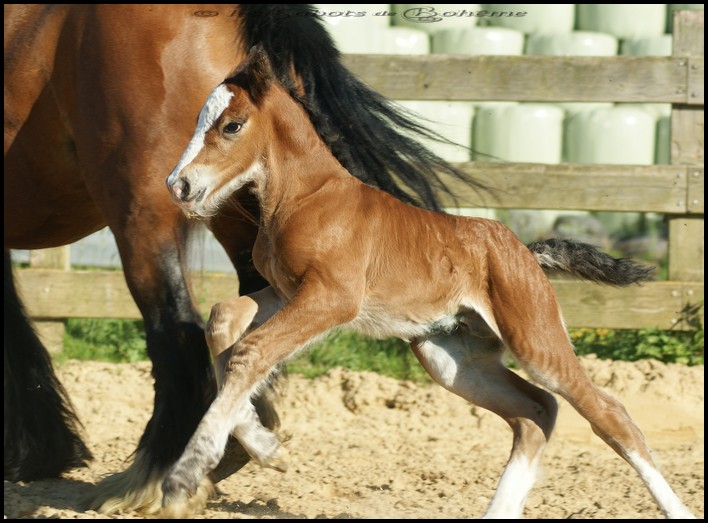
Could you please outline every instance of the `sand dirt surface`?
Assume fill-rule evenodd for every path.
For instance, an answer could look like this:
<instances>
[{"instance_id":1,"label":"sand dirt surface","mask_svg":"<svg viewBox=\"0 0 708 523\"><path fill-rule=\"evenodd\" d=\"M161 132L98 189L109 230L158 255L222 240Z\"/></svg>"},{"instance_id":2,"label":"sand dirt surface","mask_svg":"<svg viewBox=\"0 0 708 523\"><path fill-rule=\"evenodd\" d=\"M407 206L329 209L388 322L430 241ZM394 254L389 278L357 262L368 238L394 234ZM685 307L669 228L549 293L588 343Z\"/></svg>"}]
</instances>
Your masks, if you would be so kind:
<instances>
[{"instance_id":1,"label":"sand dirt surface","mask_svg":"<svg viewBox=\"0 0 708 523\"><path fill-rule=\"evenodd\" d=\"M478 518L484 513L510 451L511 431L502 420L433 385L424 386L367 373L337 369L313 381L290 375L279 407L283 431L293 435L288 444L289 469L285 474L251 464L218 485L219 496L210 501L201 519L301 518ZM152 380L148 363L122 365L68 361L57 370L85 425L87 441L96 459L88 468L73 471L62 478L18 484L4 482L4 513L6 518L70 518L97 519L107 517L82 508L83 501L100 479L124 468L152 411ZM654 361L631 363L581 359L594 382L621 400L644 432L662 471L685 504L699 519L704 517L704 368L662 364ZM592 433L587 423L562 401L558 426L542 460L543 473L529 497L524 515L528 518L658 518L662 515L635 472ZM114 517L133 518L140 516L128 512Z\"/></svg>"}]
</instances>

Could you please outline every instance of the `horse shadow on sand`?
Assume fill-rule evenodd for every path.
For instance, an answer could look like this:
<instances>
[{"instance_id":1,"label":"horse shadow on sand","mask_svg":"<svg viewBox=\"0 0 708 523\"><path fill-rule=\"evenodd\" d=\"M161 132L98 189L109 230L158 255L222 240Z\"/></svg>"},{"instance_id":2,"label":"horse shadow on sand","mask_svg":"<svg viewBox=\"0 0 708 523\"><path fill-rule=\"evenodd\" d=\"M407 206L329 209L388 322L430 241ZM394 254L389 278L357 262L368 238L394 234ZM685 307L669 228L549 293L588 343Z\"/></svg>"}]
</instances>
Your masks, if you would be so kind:
<instances>
[{"instance_id":1,"label":"horse shadow on sand","mask_svg":"<svg viewBox=\"0 0 708 523\"><path fill-rule=\"evenodd\" d=\"M92 493L95 487L94 483L68 478L51 478L37 481L15 483L8 481L4 481L4 514L7 519L13 519L31 517L36 517L35 512L41 507L47 507L49 511L54 510L58 511L67 510L81 513L86 511L86 500ZM54 516L47 514L47 517L61 517L59 515Z\"/></svg>"},{"instance_id":2,"label":"horse shadow on sand","mask_svg":"<svg viewBox=\"0 0 708 523\"><path fill-rule=\"evenodd\" d=\"M239 514L254 518L281 519L311 519L303 514L295 514L281 509L277 499L273 498L265 502L255 499L247 503L239 501L225 501L214 500L208 504L208 509L219 510L230 513ZM345 513L341 513L334 516L317 515L314 519L354 519L353 515Z\"/></svg>"}]
</instances>

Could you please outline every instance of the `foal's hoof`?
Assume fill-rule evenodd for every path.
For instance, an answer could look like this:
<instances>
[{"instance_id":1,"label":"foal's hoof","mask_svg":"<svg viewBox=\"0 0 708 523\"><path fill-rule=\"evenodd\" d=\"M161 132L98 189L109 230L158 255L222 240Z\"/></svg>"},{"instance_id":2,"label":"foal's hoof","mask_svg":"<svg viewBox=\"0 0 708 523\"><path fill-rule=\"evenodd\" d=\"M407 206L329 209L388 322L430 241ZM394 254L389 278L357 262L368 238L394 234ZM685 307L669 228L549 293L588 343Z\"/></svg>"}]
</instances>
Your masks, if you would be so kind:
<instances>
[{"instance_id":1,"label":"foal's hoof","mask_svg":"<svg viewBox=\"0 0 708 523\"><path fill-rule=\"evenodd\" d=\"M267 465L268 467L283 473L287 471L288 465L286 458L287 457L282 454L286 453L281 449L276 456L270 460Z\"/></svg>"},{"instance_id":2,"label":"foal's hoof","mask_svg":"<svg viewBox=\"0 0 708 523\"><path fill-rule=\"evenodd\" d=\"M279 447L275 453L267 459L259 464L264 467L270 468L281 472L286 472L288 468L287 457L288 456L287 452L283 447Z\"/></svg>"},{"instance_id":3,"label":"foal's hoof","mask_svg":"<svg viewBox=\"0 0 708 523\"><path fill-rule=\"evenodd\" d=\"M162 501L162 508L159 514L160 518L171 519L181 519L200 514L204 511L208 499L215 496L215 489L212 482L208 478L204 478L198 486L195 492L191 494L181 487L167 488L166 482L163 486L164 495Z\"/></svg>"},{"instance_id":4,"label":"foal's hoof","mask_svg":"<svg viewBox=\"0 0 708 523\"><path fill-rule=\"evenodd\" d=\"M225 453L218 466L209 474L209 478L215 483L217 483L233 474L245 466L252 458L249 454L233 436L229 436Z\"/></svg>"}]
</instances>

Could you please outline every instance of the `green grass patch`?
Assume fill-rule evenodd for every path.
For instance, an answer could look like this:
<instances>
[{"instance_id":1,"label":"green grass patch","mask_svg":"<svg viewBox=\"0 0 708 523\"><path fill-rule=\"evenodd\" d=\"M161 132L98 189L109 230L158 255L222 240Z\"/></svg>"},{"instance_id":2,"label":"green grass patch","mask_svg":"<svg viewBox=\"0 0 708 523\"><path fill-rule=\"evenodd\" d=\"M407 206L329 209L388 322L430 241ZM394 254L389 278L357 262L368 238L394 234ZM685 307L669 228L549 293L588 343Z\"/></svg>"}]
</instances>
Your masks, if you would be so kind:
<instances>
[{"instance_id":1,"label":"green grass patch","mask_svg":"<svg viewBox=\"0 0 708 523\"><path fill-rule=\"evenodd\" d=\"M333 333L308 348L287 364L288 373L299 373L311 378L324 374L333 367L339 366L358 371L370 371L395 378L423 382L430 380L406 343L396 339L376 340L351 332L343 331ZM655 329L631 330L587 329L571 329L570 334L578 355L594 354L603 359L630 361L652 358L663 362L696 365L704 364L704 328L701 323L699 330L691 331L667 331ZM142 321L98 319L71 319L66 322L63 352L55 357L60 362L68 359L93 360L112 362L133 362L147 359L145 336Z\"/></svg>"},{"instance_id":2,"label":"green grass patch","mask_svg":"<svg viewBox=\"0 0 708 523\"><path fill-rule=\"evenodd\" d=\"M410 349L407 343L397 339L376 340L356 333L343 331L333 333L307 349L287 364L288 372L301 374L311 378L324 374L333 367L342 367L357 371L369 371L395 378L422 382L431 381Z\"/></svg>"},{"instance_id":3,"label":"green grass patch","mask_svg":"<svg viewBox=\"0 0 708 523\"><path fill-rule=\"evenodd\" d=\"M595 354L602 359L606 359L626 361L635 361L643 359L654 359L667 363L677 363L689 365L704 365L704 327L702 324L697 331L668 331L656 329L628 330L594 329L571 329L570 333L578 355Z\"/></svg>"},{"instance_id":4,"label":"green grass patch","mask_svg":"<svg viewBox=\"0 0 708 523\"><path fill-rule=\"evenodd\" d=\"M117 363L132 362L146 360L147 356L144 327L142 321L107 319L81 319L76 318L65 321L64 351L54 357L59 362L70 359L103 361Z\"/></svg>"}]
</instances>

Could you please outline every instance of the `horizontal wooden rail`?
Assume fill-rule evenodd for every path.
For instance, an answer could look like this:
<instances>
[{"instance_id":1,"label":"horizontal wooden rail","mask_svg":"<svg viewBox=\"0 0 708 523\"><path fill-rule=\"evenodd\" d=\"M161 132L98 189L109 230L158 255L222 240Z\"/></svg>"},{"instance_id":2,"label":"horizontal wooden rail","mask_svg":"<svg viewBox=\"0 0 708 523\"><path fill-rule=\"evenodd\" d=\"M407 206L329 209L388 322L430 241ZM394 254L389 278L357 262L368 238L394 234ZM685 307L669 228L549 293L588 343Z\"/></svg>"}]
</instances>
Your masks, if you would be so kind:
<instances>
[{"instance_id":1,"label":"horizontal wooden rail","mask_svg":"<svg viewBox=\"0 0 708 523\"><path fill-rule=\"evenodd\" d=\"M417 56L395 55L344 55L344 64L372 88L393 100L450 100L548 102L613 102L672 103L688 105L704 105L703 78L704 64L702 56L640 57L619 56L611 57L509 56L478 56L435 54Z\"/></svg>"},{"instance_id":2,"label":"horizontal wooden rail","mask_svg":"<svg viewBox=\"0 0 708 523\"><path fill-rule=\"evenodd\" d=\"M68 271L36 269L21 269L16 271L18 288L30 317L41 320L47 320L77 317L141 319L142 317L127 287L122 271L84 271L76 270ZM212 304L232 298L238 294L238 278L234 275L211 274L207 276L197 273L192 278L192 289L199 307L207 314Z\"/></svg>"},{"instance_id":3,"label":"horizontal wooden rail","mask_svg":"<svg viewBox=\"0 0 708 523\"><path fill-rule=\"evenodd\" d=\"M633 212L652 212L668 214L704 214L703 178L704 171L702 166L652 165L546 164L470 162L457 165L474 179L490 188L490 192L476 190L457 179L443 178L455 198L442 197L445 205L457 207L475 207L521 209L546 209Z\"/></svg>"},{"instance_id":4,"label":"horizontal wooden rail","mask_svg":"<svg viewBox=\"0 0 708 523\"><path fill-rule=\"evenodd\" d=\"M552 280L563 309L568 325L576 327L636 328L652 327L685 329L689 327L686 312L703 301L703 283L657 282L621 289L575 281ZM70 317L87 317L141 319L140 314L130 295L121 271L70 271L23 269L17 271L19 288L30 316L40 320L55 320ZM198 306L207 315L212 304L237 296L238 281L234 275L193 274L193 286Z\"/></svg>"}]
</instances>

